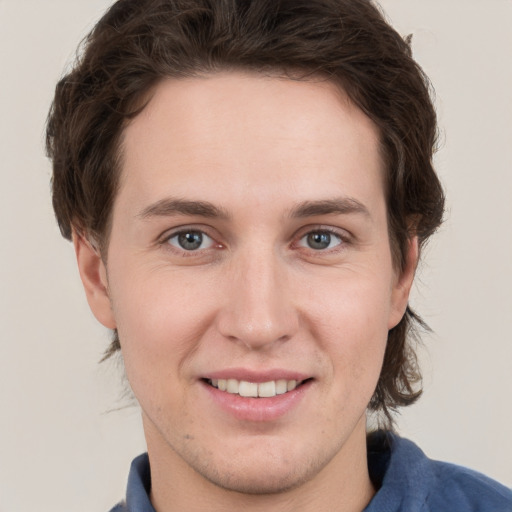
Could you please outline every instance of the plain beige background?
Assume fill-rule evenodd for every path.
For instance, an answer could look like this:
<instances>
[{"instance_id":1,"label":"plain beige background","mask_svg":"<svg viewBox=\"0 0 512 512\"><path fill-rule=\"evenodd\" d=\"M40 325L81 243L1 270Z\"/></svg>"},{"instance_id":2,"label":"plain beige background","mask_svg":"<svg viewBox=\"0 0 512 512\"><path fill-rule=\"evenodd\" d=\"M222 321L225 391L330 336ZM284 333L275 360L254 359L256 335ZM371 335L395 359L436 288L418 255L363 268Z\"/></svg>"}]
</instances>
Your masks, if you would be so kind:
<instances>
[{"instance_id":1,"label":"plain beige background","mask_svg":"<svg viewBox=\"0 0 512 512\"><path fill-rule=\"evenodd\" d=\"M108 341L108 333L96 323L88 309L75 266L72 246L61 238L53 218L49 193L50 166L43 153L44 123L56 81L72 58L78 42L110 3L106 0L0 0L0 236L0 511L74 512L109 509L123 494L130 460L145 448L137 407L108 412L122 405L119 370L113 364L97 364ZM442 134L437 166L448 195L447 222L426 252L412 300L436 333L424 339L425 396L399 419L399 431L419 443L429 456L470 466L512 486L512 416L511 412L512 364L512 0L382 0L382 5L401 34L413 33L414 54L435 85Z\"/></svg>"}]
</instances>

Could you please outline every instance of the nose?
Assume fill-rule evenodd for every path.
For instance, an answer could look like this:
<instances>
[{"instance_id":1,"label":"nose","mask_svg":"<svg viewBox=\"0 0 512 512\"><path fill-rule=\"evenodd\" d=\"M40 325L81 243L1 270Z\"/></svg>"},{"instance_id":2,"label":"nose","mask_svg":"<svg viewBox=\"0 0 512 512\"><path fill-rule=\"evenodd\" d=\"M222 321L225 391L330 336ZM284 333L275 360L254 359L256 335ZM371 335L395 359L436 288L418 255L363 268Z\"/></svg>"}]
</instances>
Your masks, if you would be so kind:
<instances>
[{"instance_id":1,"label":"nose","mask_svg":"<svg viewBox=\"0 0 512 512\"><path fill-rule=\"evenodd\" d=\"M223 290L225 301L218 314L217 323L220 335L242 344L252 350L268 349L277 343L287 341L295 335L299 326L299 314L295 306L290 287L290 278L285 265L271 250L258 252L251 251L232 262L230 270L227 274L226 286Z\"/></svg>"}]
</instances>

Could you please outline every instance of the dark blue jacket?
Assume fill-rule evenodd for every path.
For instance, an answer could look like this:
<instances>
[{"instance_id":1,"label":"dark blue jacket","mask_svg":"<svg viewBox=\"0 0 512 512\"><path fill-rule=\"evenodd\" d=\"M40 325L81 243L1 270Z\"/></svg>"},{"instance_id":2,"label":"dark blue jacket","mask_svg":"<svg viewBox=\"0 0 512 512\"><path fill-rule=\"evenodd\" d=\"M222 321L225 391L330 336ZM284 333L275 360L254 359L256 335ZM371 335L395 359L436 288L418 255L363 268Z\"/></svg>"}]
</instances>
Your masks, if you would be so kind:
<instances>
[{"instance_id":1,"label":"dark blue jacket","mask_svg":"<svg viewBox=\"0 0 512 512\"><path fill-rule=\"evenodd\" d=\"M378 491L363 512L512 512L512 490L474 471L455 465L431 460L413 443L388 432L376 432L368 437L368 464L371 479ZM151 483L148 457L145 453L134 460L129 474L126 501L113 508L110 512L156 512L149 501L149 492Z\"/></svg>"}]
</instances>

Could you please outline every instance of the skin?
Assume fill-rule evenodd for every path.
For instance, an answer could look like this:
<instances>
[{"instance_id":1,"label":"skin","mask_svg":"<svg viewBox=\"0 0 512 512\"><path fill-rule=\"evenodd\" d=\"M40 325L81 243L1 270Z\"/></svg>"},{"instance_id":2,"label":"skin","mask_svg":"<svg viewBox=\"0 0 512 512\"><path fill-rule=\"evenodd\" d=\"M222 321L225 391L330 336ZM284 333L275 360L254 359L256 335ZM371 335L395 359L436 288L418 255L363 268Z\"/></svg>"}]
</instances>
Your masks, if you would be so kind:
<instances>
[{"instance_id":1,"label":"skin","mask_svg":"<svg viewBox=\"0 0 512 512\"><path fill-rule=\"evenodd\" d=\"M92 312L105 327L118 329L128 378L141 407L152 472L151 500L158 512L204 510L361 511L374 494L366 465L365 412L380 374L388 330L398 323L405 310L417 260L417 241L411 240L404 271L398 273L393 265L388 234L378 128L332 83L325 81L300 81L234 72L226 72L193 79L164 81L157 86L149 104L124 130L121 184L114 206L107 258L102 258L85 238L74 235L80 272ZM240 421L213 402L203 378L211 372L234 368L259 372L275 369L294 371L311 378L299 401L275 420ZM181 230L203 235L202 245L196 250L184 250L176 233ZM326 248L312 247L310 234L330 241Z\"/></svg>"}]
</instances>

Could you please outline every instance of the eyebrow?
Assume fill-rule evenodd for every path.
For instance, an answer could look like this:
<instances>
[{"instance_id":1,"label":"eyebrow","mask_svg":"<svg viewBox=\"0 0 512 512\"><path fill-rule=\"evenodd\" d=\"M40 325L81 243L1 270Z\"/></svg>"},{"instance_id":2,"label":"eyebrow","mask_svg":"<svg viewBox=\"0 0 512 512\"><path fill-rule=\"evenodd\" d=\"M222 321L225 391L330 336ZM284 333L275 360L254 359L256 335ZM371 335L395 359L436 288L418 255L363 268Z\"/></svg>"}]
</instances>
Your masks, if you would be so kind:
<instances>
[{"instance_id":1,"label":"eyebrow","mask_svg":"<svg viewBox=\"0 0 512 512\"><path fill-rule=\"evenodd\" d=\"M166 198L156 202L143 209L136 217L146 220L153 217L162 217L176 215L189 215L210 218L220 218L225 219L229 217L228 213L224 210L206 201L194 201L175 198Z\"/></svg>"},{"instance_id":2,"label":"eyebrow","mask_svg":"<svg viewBox=\"0 0 512 512\"><path fill-rule=\"evenodd\" d=\"M143 209L137 216L143 220L155 217L162 217L176 215L190 215L208 218L216 218L227 219L231 216L224 210L207 201L199 201L187 200L176 198L165 198L154 203ZM343 197L338 198L314 201L305 201L300 203L290 211L289 216L293 218L303 218L323 215L340 214L362 214L370 218L369 210L360 202L353 198Z\"/></svg>"},{"instance_id":3,"label":"eyebrow","mask_svg":"<svg viewBox=\"0 0 512 512\"><path fill-rule=\"evenodd\" d=\"M290 217L300 218L324 215L337 214L361 214L367 217L371 217L370 213L366 206L356 199L348 197L343 197L326 200L310 201L304 201L292 209L290 213Z\"/></svg>"}]
</instances>

